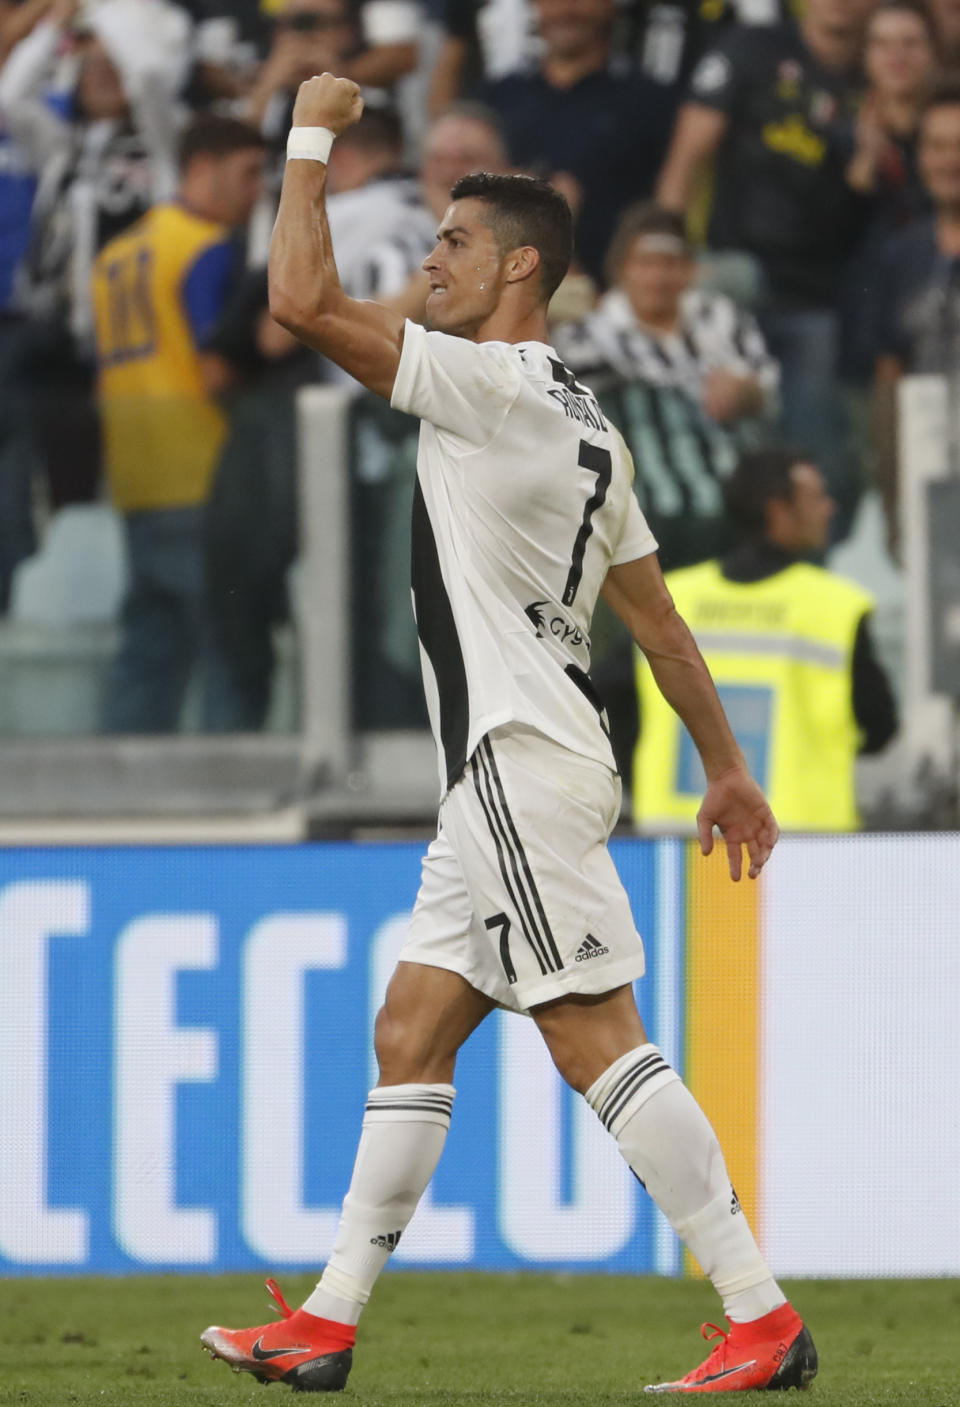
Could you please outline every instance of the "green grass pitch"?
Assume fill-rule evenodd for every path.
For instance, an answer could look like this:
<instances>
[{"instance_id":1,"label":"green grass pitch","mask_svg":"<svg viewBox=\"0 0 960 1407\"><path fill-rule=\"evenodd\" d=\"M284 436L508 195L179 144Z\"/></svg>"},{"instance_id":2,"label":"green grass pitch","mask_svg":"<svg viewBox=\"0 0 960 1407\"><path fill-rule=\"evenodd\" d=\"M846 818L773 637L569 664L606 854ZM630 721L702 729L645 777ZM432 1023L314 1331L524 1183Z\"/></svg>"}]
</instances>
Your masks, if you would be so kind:
<instances>
[{"instance_id":1,"label":"green grass pitch","mask_svg":"<svg viewBox=\"0 0 960 1407\"><path fill-rule=\"evenodd\" d=\"M642 1384L687 1372L706 1354L698 1332L701 1321L718 1319L718 1302L703 1282L624 1277L398 1273L384 1276L364 1320L352 1377L345 1393L330 1400L352 1407L608 1407L643 1401ZM187 1407L271 1407L308 1400L279 1385L266 1388L211 1361L199 1350L198 1335L211 1321L241 1327L272 1319L260 1277L252 1275L0 1281L0 1402L30 1407ZM804 1281L787 1288L809 1324L820 1352L821 1372L804 1401L807 1407L960 1407L960 1280L918 1281ZM299 1304L315 1277L281 1277L288 1301Z\"/></svg>"}]
</instances>

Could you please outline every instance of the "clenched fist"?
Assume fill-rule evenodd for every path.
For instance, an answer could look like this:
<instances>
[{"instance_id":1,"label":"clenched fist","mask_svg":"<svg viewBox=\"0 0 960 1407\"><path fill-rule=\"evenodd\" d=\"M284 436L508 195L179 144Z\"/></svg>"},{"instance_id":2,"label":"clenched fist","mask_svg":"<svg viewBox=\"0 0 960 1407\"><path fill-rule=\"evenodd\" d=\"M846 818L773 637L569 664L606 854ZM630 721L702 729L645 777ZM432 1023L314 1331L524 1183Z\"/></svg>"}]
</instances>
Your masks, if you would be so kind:
<instances>
[{"instance_id":1,"label":"clenched fist","mask_svg":"<svg viewBox=\"0 0 960 1407\"><path fill-rule=\"evenodd\" d=\"M327 72L311 78L300 84L292 116L292 126L323 126L338 135L358 121L362 113L364 104L359 86L351 80Z\"/></svg>"}]
</instances>

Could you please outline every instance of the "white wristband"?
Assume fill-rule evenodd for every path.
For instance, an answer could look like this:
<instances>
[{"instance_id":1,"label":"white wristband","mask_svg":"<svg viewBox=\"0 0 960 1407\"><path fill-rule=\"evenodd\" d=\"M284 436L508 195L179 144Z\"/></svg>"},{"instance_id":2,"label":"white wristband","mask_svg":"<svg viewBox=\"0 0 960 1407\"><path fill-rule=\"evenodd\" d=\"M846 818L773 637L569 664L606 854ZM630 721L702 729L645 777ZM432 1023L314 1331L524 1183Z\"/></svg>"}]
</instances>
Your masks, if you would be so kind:
<instances>
[{"instance_id":1,"label":"white wristband","mask_svg":"<svg viewBox=\"0 0 960 1407\"><path fill-rule=\"evenodd\" d=\"M335 134L328 128L316 126L300 126L291 128L288 136L286 154L288 159L304 159L317 161L326 164L330 154Z\"/></svg>"}]
</instances>

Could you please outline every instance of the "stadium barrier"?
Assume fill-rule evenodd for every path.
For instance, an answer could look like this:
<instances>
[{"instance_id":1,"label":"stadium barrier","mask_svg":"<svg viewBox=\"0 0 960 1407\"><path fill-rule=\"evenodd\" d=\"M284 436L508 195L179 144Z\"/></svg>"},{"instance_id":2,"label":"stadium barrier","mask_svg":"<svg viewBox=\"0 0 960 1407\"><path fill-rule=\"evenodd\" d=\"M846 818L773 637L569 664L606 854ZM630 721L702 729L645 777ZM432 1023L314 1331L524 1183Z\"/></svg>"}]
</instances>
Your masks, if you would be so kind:
<instances>
[{"instance_id":1,"label":"stadium barrier","mask_svg":"<svg viewBox=\"0 0 960 1407\"><path fill-rule=\"evenodd\" d=\"M329 1251L372 1070L369 1033L418 882L420 843L0 850L0 1275L319 1267ZM730 885L720 854L705 863L684 840L620 840L612 847L648 950L648 976L637 986L648 1031L702 1099L722 1135L734 1183L778 1275L958 1275L960 1262L955 1172L960 1160L956 994L960 987L960 835L786 838L759 885ZM391 1262L398 1266L617 1270L677 1274L684 1269L678 1245L583 1102L561 1086L530 1021L497 1012L465 1049L457 1074L458 1096L447 1149L429 1193Z\"/></svg>"}]
</instances>

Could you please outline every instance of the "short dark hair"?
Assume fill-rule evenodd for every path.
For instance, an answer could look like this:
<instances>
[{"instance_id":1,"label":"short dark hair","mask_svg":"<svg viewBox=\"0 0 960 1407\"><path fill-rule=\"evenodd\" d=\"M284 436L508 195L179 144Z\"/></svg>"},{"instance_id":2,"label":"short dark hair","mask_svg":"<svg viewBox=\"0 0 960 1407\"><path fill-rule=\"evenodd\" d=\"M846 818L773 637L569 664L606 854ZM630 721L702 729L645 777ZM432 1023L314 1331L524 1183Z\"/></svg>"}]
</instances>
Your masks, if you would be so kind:
<instances>
[{"instance_id":1,"label":"short dark hair","mask_svg":"<svg viewBox=\"0 0 960 1407\"><path fill-rule=\"evenodd\" d=\"M681 214L658 205L653 201L644 201L628 207L619 219L606 257L604 271L609 284L616 284L633 240L643 235L651 234L666 235L681 242L687 255L691 254L686 232L685 219Z\"/></svg>"},{"instance_id":2,"label":"short dark hair","mask_svg":"<svg viewBox=\"0 0 960 1407\"><path fill-rule=\"evenodd\" d=\"M179 171L185 171L193 159L200 155L224 157L241 150L266 148L266 142L259 130L250 124L232 117L211 113L203 113L192 121L182 136L179 151Z\"/></svg>"},{"instance_id":3,"label":"short dark hair","mask_svg":"<svg viewBox=\"0 0 960 1407\"><path fill-rule=\"evenodd\" d=\"M791 501L795 490L791 471L798 465L815 463L811 456L798 448L779 445L742 452L734 471L723 485L724 502L731 526L738 536L745 538L761 537L765 533L767 504L772 500Z\"/></svg>"},{"instance_id":4,"label":"short dark hair","mask_svg":"<svg viewBox=\"0 0 960 1407\"><path fill-rule=\"evenodd\" d=\"M525 245L535 248L539 252L542 299L547 304L566 274L573 256L573 223L570 208L564 196L545 180L524 175L504 175L481 172L463 177L452 187L451 200L477 199L487 206L489 213L488 223L502 254Z\"/></svg>"}]
</instances>

